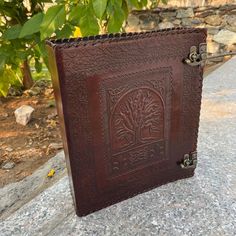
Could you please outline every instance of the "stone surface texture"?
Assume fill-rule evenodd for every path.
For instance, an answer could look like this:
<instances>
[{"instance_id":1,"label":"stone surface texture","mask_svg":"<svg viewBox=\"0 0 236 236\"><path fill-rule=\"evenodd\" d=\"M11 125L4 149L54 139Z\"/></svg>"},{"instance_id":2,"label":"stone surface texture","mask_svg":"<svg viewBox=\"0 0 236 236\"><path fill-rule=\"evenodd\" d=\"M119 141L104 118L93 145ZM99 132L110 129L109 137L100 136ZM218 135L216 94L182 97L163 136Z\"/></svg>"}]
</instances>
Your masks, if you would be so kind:
<instances>
[{"instance_id":1,"label":"stone surface texture","mask_svg":"<svg viewBox=\"0 0 236 236\"><path fill-rule=\"evenodd\" d=\"M214 54L218 53L220 46L220 45L215 42L210 42L212 43L207 44L207 51L210 53Z\"/></svg>"},{"instance_id":2,"label":"stone surface texture","mask_svg":"<svg viewBox=\"0 0 236 236\"><path fill-rule=\"evenodd\" d=\"M65 162L64 157L64 153L60 151L56 156L52 158L42 166L36 170L33 174L16 183L12 183L7 185L0 189L0 218L3 219L10 215L13 212L19 208L24 204L39 194L43 190L45 186L49 186L57 180L64 176L66 172ZM55 169L55 175L51 178L47 178L47 174L51 169ZM0 234L1 236L1 229Z\"/></svg>"},{"instance_id":3,"label":"stone surface texture","mask_svg":"<svg viewBox=\"0 0 236 236\"><path fill-rule=\"evenodd\" d=\"M226 45L229 45L236 44L236 33L228 30L223 30L219 31L215 36L214 34L213 41Z\"/></svg>"},{"instance_id":4,"label":"stone surface texture","mask_svg":"<svg viewBox=\"0 0 236 236\"><path fill-rule=\"evenodd\" d=\"M16 122L20 124L25 126L26 125L27 125L31 118L32 114L34 110L35 109L28 105L22 105L21 107L17 108L14 112L16 118Z\"/></svg>"},{"instance_id":5,"label":"stone surface texture","mask_svg":"<svg viewBox=\"0 0 236 236\"><path fill-rule=\"evenodd\" d=\"M193 17L194 15L193 8L190 7L186 9L178 9L177 12L177 16L175 17L180 18L184 18Z\"/></svg>"},{"instance_id":6,"label":"stone surface texture","mask_svg":"<svg viewBox=\"0 0 236 236\"><path fill-rule=\"evenodd\" d=\"M67 177L64 177L55 184L47 189L0 223L0 236L40 235L61 236L70 235L80 236L95 235L146 235L203 236L236 236L236 147L235 143L236 137L236 82L235 78L236 70L236 57L234 57L204 79L204 85L198 145L198 165L194 177L173 182L104 209L79 219L74 211Z\"/></svg>"},{"instance_id":7,"label":"stone surface texture","mask_svg":"<svg viewBox=\"0 0 236 236\"><path fill-rule=\"evenodd\" d=\"M174 27L174 24L170 22L163 22L159 24L159 29L172 28Z\"/></svg>"},{"instance_id":8,"label":"stone surface texture","mask_svg":"<svg viewBox=\"0 0 236 236\"><path fill-rule=\"evenodd\" d=\"M205 20L206 23L213 26L218 26L220 25L222 21L221 16L217 15L210 15L206 17Z\"/></svg>"}]
</instances>

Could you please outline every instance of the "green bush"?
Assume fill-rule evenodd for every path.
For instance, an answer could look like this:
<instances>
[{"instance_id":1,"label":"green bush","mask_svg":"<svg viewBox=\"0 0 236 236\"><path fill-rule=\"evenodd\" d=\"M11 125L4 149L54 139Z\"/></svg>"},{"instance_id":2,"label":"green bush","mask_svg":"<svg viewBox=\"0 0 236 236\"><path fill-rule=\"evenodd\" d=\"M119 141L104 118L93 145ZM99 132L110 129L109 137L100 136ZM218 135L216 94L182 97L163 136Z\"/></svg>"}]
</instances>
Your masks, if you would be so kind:
<instances>
[{"instance_id":1,"label":"green bush","mask_svg":"<svg viewBox=\"0 0 236 236\"><path fill-rule=\"evenodd\" d=\"M30 88L33 84L32 76L29 64L34 63L35 70L39 73L42 69L42 63L47 64L47 56L45 48L44 40L49 37L63 38L72 36L76 29L80 31L82 36L94 35L107 32L112 33L121 31L123 23L126 21L128 14L132 9L142 9L151 3L146 0L57 0L53 2L50 0L28 0L28 4L25 4L26 1L20 0L0 0L0 67L0 96L6 96L10 85L19 85L21 82L26 89ZM50 7L45 11L45 4L50 4ZM159 2L152 0L151 5L155 5ZM162 0L164 4L167 0Z\"/></svg>"}]
</instances>

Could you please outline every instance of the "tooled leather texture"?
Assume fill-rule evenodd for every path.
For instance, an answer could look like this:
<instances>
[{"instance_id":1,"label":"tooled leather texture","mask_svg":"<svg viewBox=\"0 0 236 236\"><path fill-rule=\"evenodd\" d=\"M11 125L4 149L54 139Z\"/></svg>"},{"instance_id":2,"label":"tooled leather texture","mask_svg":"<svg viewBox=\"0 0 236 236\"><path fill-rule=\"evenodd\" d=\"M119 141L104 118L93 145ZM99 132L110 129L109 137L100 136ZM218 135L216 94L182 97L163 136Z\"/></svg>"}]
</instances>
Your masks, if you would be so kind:
<instances>
[{"instance_id":1,"label":"tooled leather texture","mask_svg":"<svg viewBox=\"0 0 236 236\"><path fill-rule=\"evenodd\" d=\"M183 63L183 59L187 57L191 46L206 42L206 29L175 29L142 33L118 34L66 40L54 40L47 43L51 51L49 60L56 62L56 68L52 68L54 89L56 97L58 110L62 125L66 156L72 182L72 190L74 192L76 212L80 217L168 182L194 175L194 169L181 169L179 164L185 154L196 150L201 101L202 81L202 67L192 67Z\"/></svg>"}]
</instances>

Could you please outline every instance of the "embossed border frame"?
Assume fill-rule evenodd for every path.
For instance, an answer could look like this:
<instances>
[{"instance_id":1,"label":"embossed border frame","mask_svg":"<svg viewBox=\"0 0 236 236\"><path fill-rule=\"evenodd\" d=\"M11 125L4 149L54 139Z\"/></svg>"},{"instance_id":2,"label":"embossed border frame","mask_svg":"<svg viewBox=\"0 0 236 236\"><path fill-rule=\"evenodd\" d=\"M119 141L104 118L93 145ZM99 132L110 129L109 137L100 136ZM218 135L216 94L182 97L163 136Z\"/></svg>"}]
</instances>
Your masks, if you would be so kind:
<instances>
[{"instance_id":1,"label":"embossed border frame","mask_svg":"<svg viewBox=\"0 0 236 236\"><path fill-rule=\"evenodd\" d=\"M99 81L99 97L100 101L99 104L101 105L100 109L100 116L103 119L99 119L99 124L102 129L102 134L101 139L104 146L103 165L105 169L101 171L101 168L95 168L101 172L99 173L95 172L100 176L96 179L103 180L97 183L97 186L100 190L110 186L114 181L116 182L125 177L131 174L144 169L152 165L156 165L158 170L162 170L159 168L164 162L168 162L170 157L169 148L170 148L169 141L170 130L171 120L171 105L172 101L173 79L172 70L173 70L171 66L167 67L153 66L153 67L146 69L125 73L121 73L114 75L105 77ZM107 93L107 89L111 88L116 87L122 83L127 86L126 90L127 90L136 86L140 86L143 84L148 87L153 86L153 82L163 80L165 81L164 86L166 89L163 99L163 93L160 97L164 100L165 111L164 118L164 129L165 151L165 158L163 159L152 162L134 169L128 172L115 176L109 176L109 171L107 168L106 163L110 162L109 142L109 131L108 124L109 120L107 112L107 103L106 99ZM101 162L95 158L95 166L101 166ZM157 80L157 76L159 76L162 78ZM128 78L129 83L125 83ZM154 74L149 76L148 74Z\"/></svg>"}]
</instances>

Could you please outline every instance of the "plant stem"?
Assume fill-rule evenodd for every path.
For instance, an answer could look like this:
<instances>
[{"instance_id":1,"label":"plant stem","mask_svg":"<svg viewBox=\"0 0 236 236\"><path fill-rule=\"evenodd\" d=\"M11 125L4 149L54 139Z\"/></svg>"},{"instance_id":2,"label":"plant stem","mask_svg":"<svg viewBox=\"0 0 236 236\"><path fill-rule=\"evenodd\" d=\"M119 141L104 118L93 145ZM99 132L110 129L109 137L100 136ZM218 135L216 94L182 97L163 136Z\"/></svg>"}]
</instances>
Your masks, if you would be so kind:
<instances>
[{"instance_id":1,"label":"plant stem","mask_svg":"<svg viewBox=\"0 0 236 236\"><path fill-rule=\"evenodd\" d=\"M33 81L30 69L28 62L28 60L24 60L23 64L21 65L21 69L23 80L23 85L25 89L28 89L32 87L33 85Z\"/></svg>"}]
</instances>

